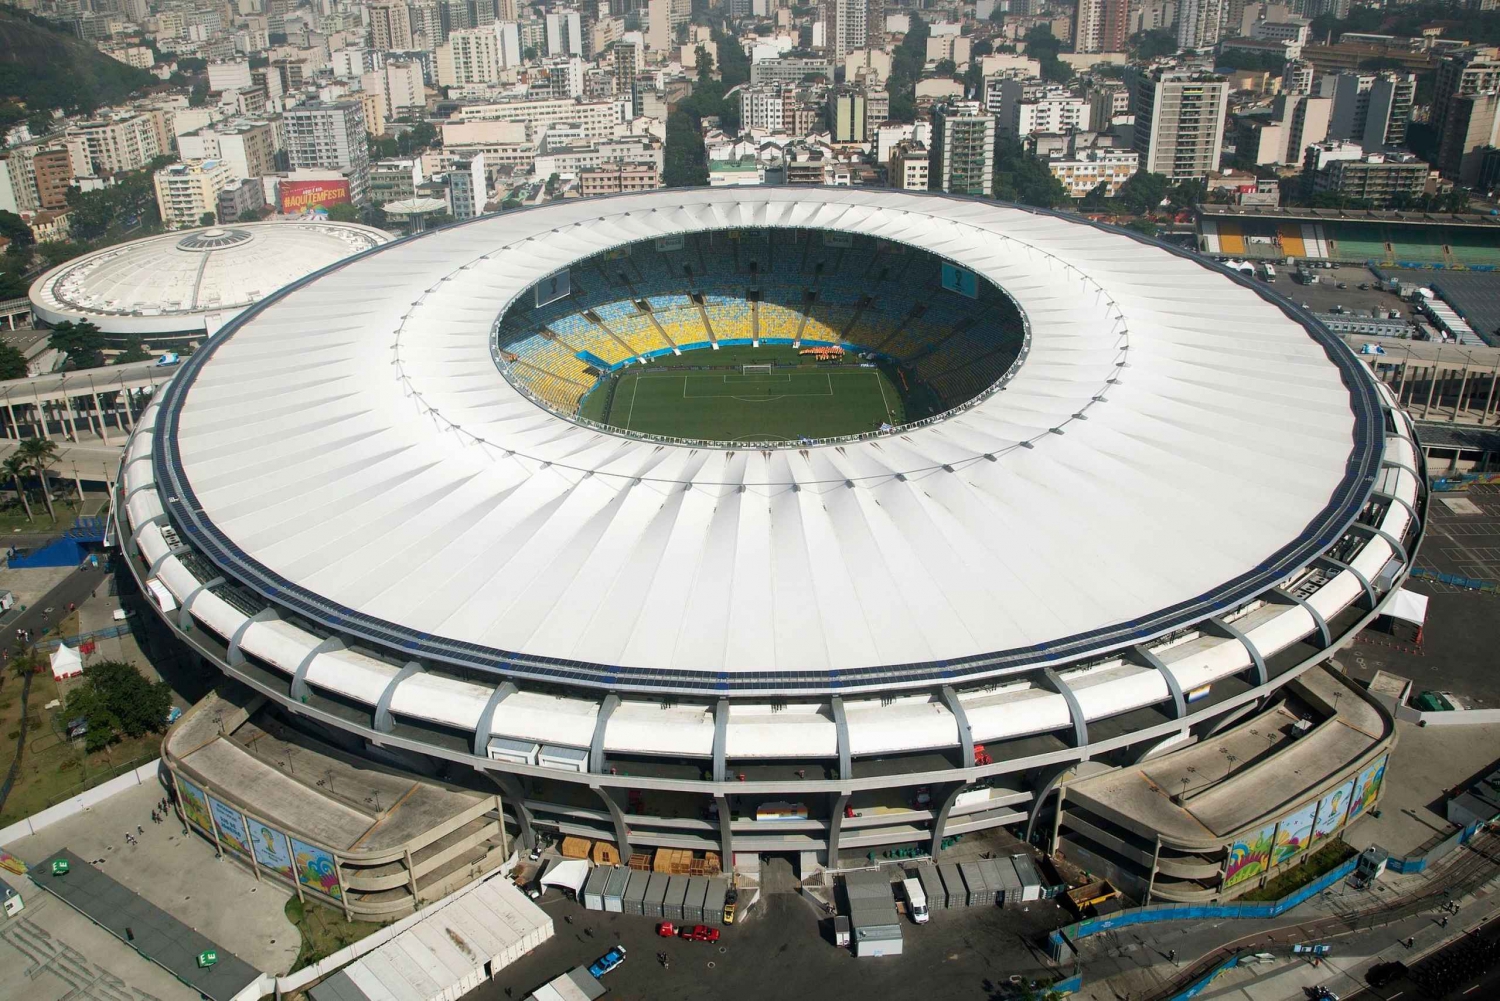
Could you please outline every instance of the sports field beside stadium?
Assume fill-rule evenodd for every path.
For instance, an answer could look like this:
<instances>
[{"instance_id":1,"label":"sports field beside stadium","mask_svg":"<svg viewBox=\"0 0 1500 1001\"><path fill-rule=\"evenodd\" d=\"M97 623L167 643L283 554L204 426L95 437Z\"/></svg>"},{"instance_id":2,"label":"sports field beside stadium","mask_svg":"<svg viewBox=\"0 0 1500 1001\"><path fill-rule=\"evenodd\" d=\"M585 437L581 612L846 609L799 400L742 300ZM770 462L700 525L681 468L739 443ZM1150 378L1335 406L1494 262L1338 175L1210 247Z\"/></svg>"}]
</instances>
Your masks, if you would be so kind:
<instances>
[{"instance_id":1,"label":"sports field beside stadium","mask_svg":"<svg viewBox=\"0 0 1500 1001\"><path fill-rule=\"evenodd\" d=\"M901 397L880 369L856 364L833 365L791 364L799 360L790 348L773 352L763 349L754 353L694 351L642 369L628 368L615 376L615 384L595 391L582 409L585 416L631 432L726 441L789 440L856 434L877 429L883 423L900 424L905 417ZM770 372L744 373L743 364L781 363Z\"/></svg>"}]
</instances>

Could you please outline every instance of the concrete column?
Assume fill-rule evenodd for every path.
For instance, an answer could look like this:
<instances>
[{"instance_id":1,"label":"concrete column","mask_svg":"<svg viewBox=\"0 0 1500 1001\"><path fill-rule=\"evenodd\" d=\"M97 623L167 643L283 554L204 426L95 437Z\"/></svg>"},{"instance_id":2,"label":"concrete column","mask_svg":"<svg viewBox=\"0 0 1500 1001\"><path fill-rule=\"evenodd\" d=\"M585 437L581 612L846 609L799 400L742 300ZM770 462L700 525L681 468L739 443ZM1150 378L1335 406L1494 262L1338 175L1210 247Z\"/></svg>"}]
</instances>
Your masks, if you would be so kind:
<instances>
[{"instance_id":1,"label":"concrete column","mask_svg":"<svg viewBox=\"0 0 1500 1001\"><path fill-rule=\"evenodd\" d=\"M33 385L34 400L37 414L40 420L40 430L43 437L49 440L51 439L49 422L47 416L46 410L40 398L39 393Z\"/></svg>"},{"instance_id":2,"label":"concrete column","mask_svg":"<svg viewBox=\"0 0 1500 1001\"><path fill-rule=\"evenodd\" d=\"M1500 377L1500 361L1497 361L1496 367L1492 371L1487 396L1480 420L1481 424L1487 423L1492 403L1494 399L1497 381L1497 377Z\"/></svg>"},{"instance_id":3,"label":"concrete column","mask_svg":"<svg viewBox=\"0 0 1500 1001\"><path fill-rule=\"evenodd\" d=\"M715 801L718 808L720 842L721 854L721 865L724 871L733 872L733 860L734 848L732 826L732 815L727 797L723 792L715 795Z\"/></svg>"},{"instance_id":4,"label":"concrete column","mask_svg":"<svg viewBox=\"0 0 1500 1001\"><path fill-rule=\"evenodd\" d=\"M629 837L629 830L625 815L614 795L613 790L597 786L593 786L594 791L604 802L611 816L614 825L617 847L623 860L627 860L632 853Z\"/></svg>"},{"instance_id":5,"label":"concrete column","mask_svg":"<svg viewBox=\"0 0 1500 1001\"><path fill-rule=\"evenodd\" d=\"M1437 370L1436 365L1428 367L1428 384L1426 397L1422 414L1422 419L1426 419L1430 410L1437 382Z\"/></svg>"},{"instance_id":6,"label":"concrete column","mask_svg":"<svg viewBox=\"0 0 1500 1001\"><path fill-rule=\"evenodd\" d=\"M80 475L77 469L76 463L72 464L73 475L78 493L80 506L82 506L84 494Z\"/></svg>"},{"instance_id":7,"label":"concrete column","mask_svg":"<svg viewBox=\"0 0 1500 1001\"><path fill-rule=\"evenodd\" d=\"M99 421L101 438L106 445L111 444L107 428L107 416L99 395L96 389L92 395Z\"/></svg>"},{"instance_id":8,"label":"concrete column","mask_svg":"<svg viewBox=\"0 0 1500 1001\"><path fill-rule=\"evenodd\" d=\"M295 862L296 854L293 848L289 834L281 832L286 845L287 857L292 860L292 883L299 902L306 902L301 880L297 871Z\"/></svg>"},{"instance_id":9,"label":"concrete column","mask_svg":"<svg viewBox=\"0 0 1500 1001\"><path fill-rule=\"evenodd\" d=\"M70 433L75 441L79 440L76 424L73 418L73 409L72 398L64 388L64 397L61 402L64 426L68 428Z\"/></svg>"},{"instance_id":10,"label":"concrete column","mask_svg":"<svg viewBox=\"0 0 1500 1001\"><path fill-rule=\"evenodd\" d=\"M851 795L846 792L831 794L830 819L829 830L826 854L826 865L831 868L837 867L844 813Z\"/></svg>"},{"instance_id":11,"label":"concrete column","mask_svg":"<svg viewBox=\"0 0 1500 1001\"><path fill-rule=\"evenodd\" d=\"M133 418L130 407L130 403L132 395L132 391L123 387L120 391L120 401L125 423L125 428L128 433L133 433Z\"/></svg>"},{"instance_id":12,"label":"concrete column","mask_svg":"<svg viewBox=\"0 0 1500 1001\"><path fill-rule=\"evenodd\" d=\"M1398 379L1394 394L1399 402L1408 385L1407 380L1409 361L1409 349L1408 347L1407 357L1403 359L1398 375Z\"/></svg>"},{"instance_id":13,"label":"concrete column","mask_svg":"<svg viewBox=\"0 0 1500 1001\"><path fill-rule=\"evenodd\" d=\"M1456 422L1459 414L1463 407L1464 395L1467 387L1469 372L1468 364L1466 363L1460 374L1460 383L1457 396L1455 402L1453 414L1449 421Z\"/></svg>"},{"instance_id":14,"label":"concrete column","mask_svg":"<svg viewBox=\"0 0 1500 1001\"><path fill-rule=\"evenodd\" d=\"M5 404L5 408L9 419L10 429L10 437L14 437L17 441L21 440L21 436L18 423L13 406L7 397Z\"/></svg>"},{"instance_id":15,"label":"concrete column","mask_svg":"<svg viewBox=\"0 0 1500 1001\"><path fill-rule=\"evenodd\" d=\"M495 808L497 815L499 826L499 830L502 853L502 857L508 857L510 853L508 838L505 828L505 820L501 795L498 792L495 796Z\"/></svg>"},{"instance_id":16,"label":"concrete column","mask_svg":"<svg viewBox=\"0 0 1500 1001\"><path fill-rule=\"evenodd\" d=\"M965 787L964 783L951 783L939 793L940 799L935 796L932 801L936 809L933 821L929 854L936 858L939 852L953 804L959 794Z\"/></svg>"}]
</instances>

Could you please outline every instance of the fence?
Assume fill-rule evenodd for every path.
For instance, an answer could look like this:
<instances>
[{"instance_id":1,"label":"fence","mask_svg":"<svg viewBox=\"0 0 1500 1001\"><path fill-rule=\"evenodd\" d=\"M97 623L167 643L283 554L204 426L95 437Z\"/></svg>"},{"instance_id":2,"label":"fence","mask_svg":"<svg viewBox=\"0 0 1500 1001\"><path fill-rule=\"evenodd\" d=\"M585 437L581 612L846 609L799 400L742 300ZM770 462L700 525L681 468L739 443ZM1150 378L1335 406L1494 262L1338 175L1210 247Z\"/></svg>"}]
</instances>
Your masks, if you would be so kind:
<instances>
[{"instance_id":1,"label":"fence","mask_svg":"<svg viewBox=\"0 0 1500 1001\"><path fill-rule=\"evenodd\" d=\"M1138 924L1192 919L1263 919L1276 917L1340 881L1353 871L1359 860L1355 856L1287 896L1271 902L1211 904L1172 904L1150 905L1126 910L1100 918L1087 919L1049 933L1047 947L1054 962L1061 962L1065 955L1076 951L1072 944L1076 940L1106 931Z\"/></svg>"},{"instance_id":2,"label":"fence","mask_svg":"<svg viewBox=\"0 0 1500 1001\"><path fill-rule=\"evenodd\" d=\"M79 793L64 801L0 830L0 844L31 835L67 817L75 815L116 794L139 785L155 780L159 767L159 759L152 759L148 763Z\"/></svg>"},{"instance_id":3,"label":"fence","mask_svg":"<svg viewBox=\"0 0 1500 1001\"><path fill-rule=\"evenodd\" d=\"M1500 593L1500 583L1457 575L1434 570L1427 568L1417 567L1410 570L1410 576L1421 579L1432 580L1452 586L1490 593Z\"/></svg>"}]
</instances>

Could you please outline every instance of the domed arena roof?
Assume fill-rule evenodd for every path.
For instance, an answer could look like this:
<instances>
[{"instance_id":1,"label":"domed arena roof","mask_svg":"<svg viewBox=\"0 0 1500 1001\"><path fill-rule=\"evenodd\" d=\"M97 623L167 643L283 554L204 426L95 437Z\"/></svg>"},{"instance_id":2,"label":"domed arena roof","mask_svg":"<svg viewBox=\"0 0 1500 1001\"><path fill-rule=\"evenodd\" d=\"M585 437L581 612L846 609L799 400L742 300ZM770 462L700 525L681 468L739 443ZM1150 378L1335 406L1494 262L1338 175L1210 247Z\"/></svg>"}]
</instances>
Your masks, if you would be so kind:
<instances>
[{"instance_id":1,"label":"domed arena roof","mask_svg":"<svg viewBox=\"0 0 1500 1001\"><path fill-rule=\"evenodd\" d=\"M362 257L262 304L192 358L167 389L155 428L154 479L174 520L228 574L309 622L402 655L556 681L705 691L804 691L942 683L1086 657L1164 636L1271 590L1325 551L1365 505L1381 461L1380 397L1357 358L1295 306L1198 258L1080 220L973 200L890 191L768 188L661 192L561 203L456 225ZM931 252L1005 290L1027 321L1030 346L1003 388L933 418L857 437L753 447L655 438L588 424L541 405L504 376L494 333L508 307L578 260L643 240L759 228L855 234Z\"/></svg>"},{"instance_id":2,"label":"domed arena roof","mask_svg":"<svg viewBox=\"0 0 1500 1001\"><path fill-rule=\"evenodd\" d=\"M355 224L301 220L243 224L164 234L109 247L62 264L48 271L31 286L30 297L36 314L47 323L90 320L107 333L137 335L211 333L247 307L285 285L351 255L388 242L392 237L380 230Z\"/></svg>"}]
</instances>

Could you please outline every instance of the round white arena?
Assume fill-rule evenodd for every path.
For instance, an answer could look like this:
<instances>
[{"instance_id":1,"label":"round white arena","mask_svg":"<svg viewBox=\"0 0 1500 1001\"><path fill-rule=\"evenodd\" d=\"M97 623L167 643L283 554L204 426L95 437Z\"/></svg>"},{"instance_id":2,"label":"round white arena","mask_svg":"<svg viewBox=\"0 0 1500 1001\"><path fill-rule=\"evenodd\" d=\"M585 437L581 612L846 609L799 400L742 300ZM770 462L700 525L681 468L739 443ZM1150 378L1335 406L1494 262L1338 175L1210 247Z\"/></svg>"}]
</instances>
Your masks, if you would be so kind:
<instances>
[{"instance_id":1,"label":"round white arena","mask_svg":"<svg viewBox=\"0 0 1500 1001\"><path fill-rule=\"evenodd\" d=\"M296 221L249 223L167 233L105 248L59 265L37 279L29 293L35 315L47 324L88 320L110 335L143 337L154 340L200 338L219 329L247 307L292 282L347 257L390 241L390 235L373 227L325 221Z\"/></svg>"}]
</instances>

